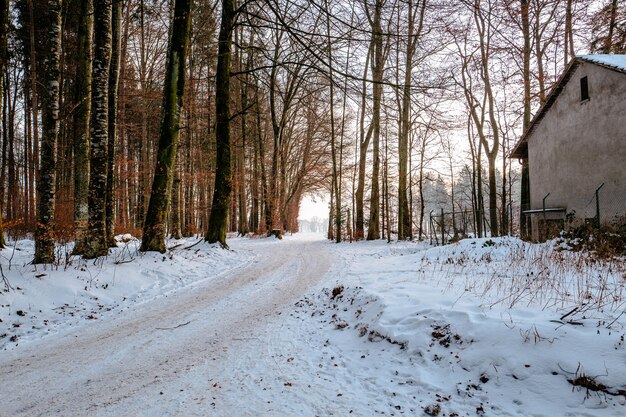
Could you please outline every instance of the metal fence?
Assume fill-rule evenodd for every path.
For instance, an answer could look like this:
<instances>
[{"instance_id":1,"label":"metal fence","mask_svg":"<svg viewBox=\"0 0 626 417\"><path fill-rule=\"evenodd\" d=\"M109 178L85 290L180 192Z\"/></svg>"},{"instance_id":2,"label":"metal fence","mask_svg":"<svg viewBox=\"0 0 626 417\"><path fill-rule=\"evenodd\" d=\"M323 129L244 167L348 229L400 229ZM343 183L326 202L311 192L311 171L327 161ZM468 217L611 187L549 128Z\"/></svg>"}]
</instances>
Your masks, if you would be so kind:
<instances>
[{"instance_id":1,"label":"metal fence","mask_svg":"<svg viewBox=\"0 0 626 417\"><path fill-rule=\"evenodd\" d=\"M578 198L574 195L564 199L562 191L558 193L562 200L566 200L566 204L551 204L552 193L548 193L543 197L542 208L527 211L525 215L529 216L532 231L531 235L533 239L542 241L556 236L562 231L583 226L595 228L602 227L621 231L626 223L626 193L625 184L602 182L594 189L589 190L587 194Z\"/></svg>"},{"instance_id":2,"label":"metal fence","mask_svg":"<svg viewBox=\"0 0 626 417\"><path fill-rule=\"evenodd\" d=\"M424 228L424 232L431 244L440 245L446 244L467 237L475 237L479 235L481 230L483 231L488 230L489 226L485 219L481 219L481 225L477 225L473 210L466 210L451 212L446 212L442 209L438 211L432 210L429 214L428 221Z\"/></svg>"},{"instance_id":3,"label":"metal fence","mask_svg":"<svg viewBox=\"0 0 626 417\"><path fill-rule=\"evenodd\" d=\"M504 234L518 235L537 241L543 241L558 236L561 232L575 229L580 227L601 228L618 233L626 233L626 185L613 181L599 184L582 195L566 190L556 190L545 194L539 203L533 202L534 209L525 211L528 227L525 231L519 229L519 208L513 209L510 203L506 208L509 221L506 230L500 230ZM486 213L476 216L473 211L468 209L452 212L441 209L432 210L427 215L423 230L425 238L432 244L439 245L451 243L463 238L489 236L490 230L488 208ZM500 207L497 218L501 219Z\"/></svg>"}]
</instances>

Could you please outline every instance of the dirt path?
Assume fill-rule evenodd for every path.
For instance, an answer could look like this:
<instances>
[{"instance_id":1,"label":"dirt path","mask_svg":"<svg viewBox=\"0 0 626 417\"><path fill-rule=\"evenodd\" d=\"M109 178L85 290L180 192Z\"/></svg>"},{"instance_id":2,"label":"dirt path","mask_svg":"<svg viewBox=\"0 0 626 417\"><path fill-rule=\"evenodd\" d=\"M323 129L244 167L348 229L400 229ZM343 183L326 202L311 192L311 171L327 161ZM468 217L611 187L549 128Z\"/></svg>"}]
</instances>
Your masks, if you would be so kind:
<instances>
[{"instance_id":1,"label":"dirt path","mask_svg":"<svg viewBox=\"0 0 626 417\"><path fill-rule=\"evenodd\" d=\"M265 352L261 337L266 327L288 305L294 302L325 275L331 265L331 256L323 242L293 240L285 244L258 245L258 258L249 268L217 281L207 282L178 292L165 298L131 309L116 317L72 331L63 332L27 346L17 351L0 353L0 416L28 416L53 415L74 416L111 415L120 416L177 415L195 400L210 405L210 388L219 388L219 379L229 372L229 363L236 369L239 350ZM198 411L198 415L209 415L209 410Z\"/></svg>"}]
</instances>

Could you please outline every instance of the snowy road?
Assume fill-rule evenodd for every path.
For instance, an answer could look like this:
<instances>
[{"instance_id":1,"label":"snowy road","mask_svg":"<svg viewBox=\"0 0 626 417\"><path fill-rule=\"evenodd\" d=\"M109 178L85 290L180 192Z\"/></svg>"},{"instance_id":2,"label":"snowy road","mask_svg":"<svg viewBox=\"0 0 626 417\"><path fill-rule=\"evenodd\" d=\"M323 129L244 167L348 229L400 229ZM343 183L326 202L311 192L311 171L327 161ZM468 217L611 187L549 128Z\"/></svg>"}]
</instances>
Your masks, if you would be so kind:
<instances>
[{"instance_id":1,"label":"snowy road","mask_svg":"<svg viewBox=\"0 0 626 417\"><path fill-rule=\"evenodd\" d=\"M574 285L581 271L575 262L564 263L562 256L575 260L576 253L565 253L511 238L463 240L458 245L430 248L426 243L377 241L337 245L318 236L306 235L275 239L232 239L229 253L211 245L175 250L167 255L149 254L115 265L121 251L128 258L134 252L122 246L102 267L92 287L74 275L98 273L95 265L74 262L64 271L51 271L41 280L30 266L11 269L13 284L22 288L0 298L2 332L20 336L0 351L0 416L181 416L256 417L407 416L622 417L626 406L626 317L621 310L586 317L578 313L576 325L555 320L573 308L569 305L547 309L545 303L516 305L493 303L504 294L519 295L510 284L538 275L536 256L558 262L552 281ZM622 266L591 264L592 276L606 277L598 291L614 295L619 300L625 300ZM46 289L56 301L55 283L66 297L56 303L34 303ZM588 379L601 383L602 392L582 385ZM553 291L537 289L531 296L556 297ZM480 285L492 285L495 276L500 285L488 291ZM28 255L28 242L21 242L22 251ZM129 294L129 300L120 300L120 294Z\"/></svg>"},{"instance_id":2,"label":"snowy road","mask_svg":"<svg viewBox=\"0 0 626 417\"><path fill-rule=\"evenodd\" d=\"M243 365L241 360L254 361L255 351L260 355L266 352L266 328L288 304L292 304L327 273L332 258L325 244L319 241L295 240L285 244L256 245L257 259L245 269L217 280L210 280L177 292L165 298L141 305L109 320L54 335L15 351L0 353L0 416L19 416L59 415L68 416L107 415L121 416L158 415L212 415L221 413L211 396L211 391L221 388L220 381L235 378Z\"/></svg>"}]
</instances>

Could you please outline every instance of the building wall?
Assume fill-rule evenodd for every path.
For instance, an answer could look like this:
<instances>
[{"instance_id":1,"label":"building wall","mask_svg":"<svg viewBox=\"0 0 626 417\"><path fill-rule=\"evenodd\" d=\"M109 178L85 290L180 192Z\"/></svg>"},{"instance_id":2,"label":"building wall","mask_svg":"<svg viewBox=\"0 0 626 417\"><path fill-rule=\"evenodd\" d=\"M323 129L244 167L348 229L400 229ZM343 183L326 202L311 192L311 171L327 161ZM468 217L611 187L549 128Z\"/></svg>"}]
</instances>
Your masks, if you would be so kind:
<instances>
[{"instance_id":1,"label":"building wall","mask_svg":"<svg viewBox=\"0 0 626 417\"><path fill-rule=\"evenodd\" d=\"M595 191L600 184L605 183L599 193L600 197L601 218L603 222L615 220L617 216L626 216L626 74L604 68L594 64L583 62L575 71L567 84L545 116L528 139L531 197L531 209L542 209L542 198L549 192L545 207L563 207L568 214L574 211L577 219L593 218L596 212ZM581 102L580 78L588 76L589 100Z\"/></svg>"}]
</instances>

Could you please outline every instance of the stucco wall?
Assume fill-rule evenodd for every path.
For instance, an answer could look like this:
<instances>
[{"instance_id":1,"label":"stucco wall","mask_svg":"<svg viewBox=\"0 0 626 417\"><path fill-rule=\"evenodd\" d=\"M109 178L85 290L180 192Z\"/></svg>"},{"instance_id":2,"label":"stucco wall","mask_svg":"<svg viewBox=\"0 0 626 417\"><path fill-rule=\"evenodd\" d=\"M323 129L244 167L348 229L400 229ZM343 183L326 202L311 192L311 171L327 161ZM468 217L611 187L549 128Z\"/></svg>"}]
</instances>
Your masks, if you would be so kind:
<instances>
[{"instance_id":1,"label":"stucco wall","mask_svg":"<svg viewBox=\"0 0 626 417\"><path fill-rule=\"evenodd\" d=\"M531 209L541 209L543 196L550 193L546 201L546 207L563 207L569 212L576 211L576 218L592 218L595 214L594 190L601 184L605 184L600 193L601 220L608 221L626 215L626 74L583 62L575 71L553 105L528 139L531 195ZM588 76L589 101L580 102L580 78Z\"/></svg>"}]
</instances>

